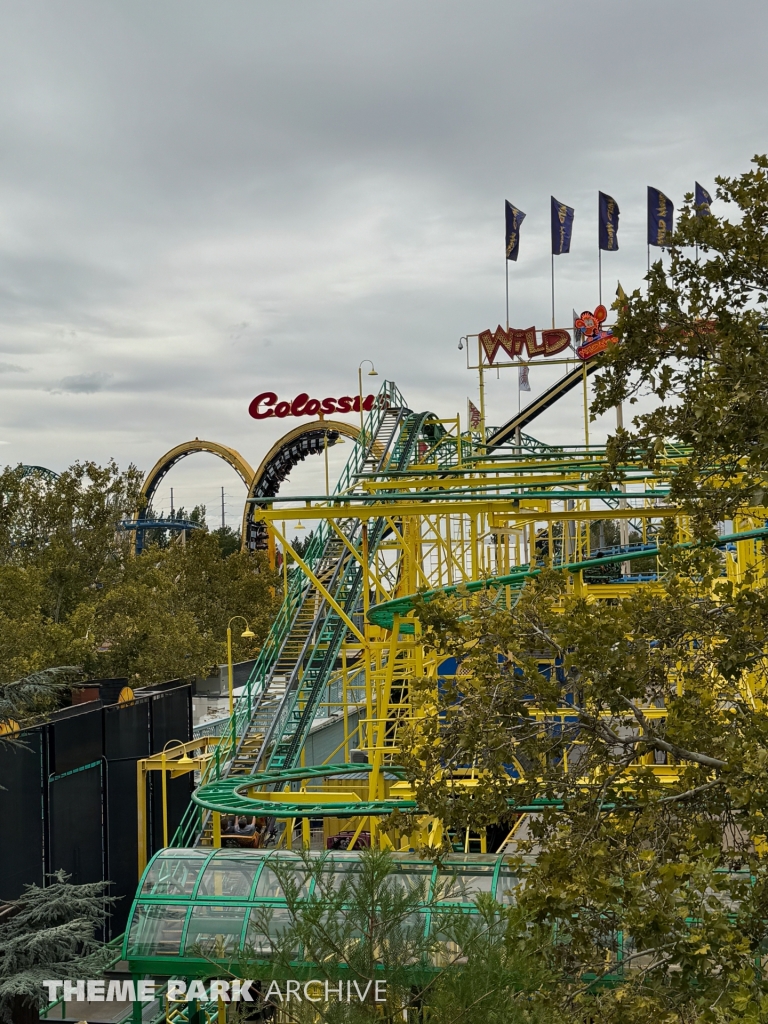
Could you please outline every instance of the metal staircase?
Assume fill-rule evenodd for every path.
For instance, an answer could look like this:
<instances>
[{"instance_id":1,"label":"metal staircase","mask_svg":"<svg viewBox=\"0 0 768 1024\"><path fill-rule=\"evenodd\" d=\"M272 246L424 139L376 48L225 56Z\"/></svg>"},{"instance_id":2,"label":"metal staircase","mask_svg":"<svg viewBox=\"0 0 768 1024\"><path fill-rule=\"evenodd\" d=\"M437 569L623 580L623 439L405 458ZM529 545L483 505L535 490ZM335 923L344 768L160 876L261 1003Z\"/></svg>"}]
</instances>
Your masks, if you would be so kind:
<instances>
[{"instance_id":1,"label":"metal staircase","mask_svg":"<svg viewBox=\"0 0 768 1024\"><path fill-rule=\"evenodd\" d=\"M265 697L272 691L276 697L260 708L255 717L251 734L260 735L260 742L253 743L249 751L250 767L242 757L233 769L251 773L261 766L269 769L294 768L314 718L325 687L335 667L348 627L344 619L329 602L310 587L307 592L313 599L314 617L307 630L298 636L285 663L290 675L274 681L282 684L282 694L270 686L264 691ZM350 620L361 627L362 568L336 532L331 532L315 573ZM389 408L382 418L379 431L360 469L360 473L380 471L384 468L404 468L412 457L422 416L416 416L407 410ZM359 519L351 518L338 523L344 538L355 551L361 551L362 525ZM376 519L368 530L369 559L373 556L384 533L385 519Z\"/></svg>"},{"instance_id":2,"label":"metal staircase","mask_svg":"<svg viewBox=\"0 0 768 1024\"><path fill-rule=\"evenodd\" d=\"M301 750L314 720L325 687L332 673L348 630L347 622L326 599L321 599L311 635L312 643L307 643L293 669L279 710L265 736L259 762L263 758L267 770L295 768ZM362 565L336 536L335 567L329 580L323 584L349 620L362 627L362 591L364 576ZM430 414L413 414L401 409L397 417L393 416L386 448L370 460L374 467L369 472L386 468L392 470L405 469L413 458L424 421ZM374 555L388 527L385 518L369 521L367 542L369 561ZM342 521L342 531L353 550L361 551L363 525L358 518ZM397 438L390 456L386 453L396 434Z\"/></svg>"}]
</instances>

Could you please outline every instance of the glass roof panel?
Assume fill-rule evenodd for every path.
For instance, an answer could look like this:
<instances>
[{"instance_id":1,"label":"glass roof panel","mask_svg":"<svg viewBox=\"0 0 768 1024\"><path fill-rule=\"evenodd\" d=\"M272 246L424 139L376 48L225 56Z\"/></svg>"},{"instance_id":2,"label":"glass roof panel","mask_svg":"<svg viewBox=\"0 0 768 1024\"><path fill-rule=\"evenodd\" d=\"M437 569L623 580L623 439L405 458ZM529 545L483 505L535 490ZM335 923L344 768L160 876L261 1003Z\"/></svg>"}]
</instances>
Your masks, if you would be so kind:
<instances>
[{"instance_id":1,"label":"glass roof panel","mask_svg":"<svg viewBox=\"0 0 768 1024\"><path fill-rule=\"evenodd\" d=\"M289 884L289 879L296 888L298 897L307 897L309 890L310 881L303 863L296 855L282 853L278 856L272 854L265 863L259 878L254 896L261 899L285 899L284 884Z\"/></svg>"},{"instance_id":2,"label":"glass roof panel","mask_svg":"<svg viewBox=\"0 0 768 1024\"><path fill-rule=\"evenodd\" d=\"M456 929L452 927L453 919L436 913L432 915L430 930L431 947L430 954L430 959L433 964L440 967L452 966L457 963L466 961L461 945L456 934Z\"/></svg>"},{"instance_id":3,"label":"glass roof panel","mask_svg":"<svg viewBox=\"0 0 768 1024\"><path fill-rule=\"evenodd\" d=\"M178 956L184 922L188 909L186 905L139 904L136 908L132 923L127 945L128 956Z\"/></svg>"},{"instance_id":4,"label":"glass roof panel","mask_svg":"<svg viewBox=\"0 0 768 1024\"><path fill-rule=\"evenodd\" d=\"M479 893L491 893L496 861L483 863L468 858L464 861L451 861L446 864L446 869L438 874L435 895L441 902L462 903L471 903Z\"/></svg>"},{"instance_id":5,"label":"glass roof panel","mask_svg":"<svg viewBox=\"0 0 768 1024\"><path fill-rule=\"evenodd\" d=\"M197 897L221 897L235 899L248 899L258 870L263 862L264 858L240 855L224 857L216 855L208 864L202 876L197 892Z\"/></svg>"},{"instance_id":6,"label":"glass roof panel","mask_svg":"<svg viewBox=\"0 0 768 1024\"><path fill-rule=\"evenodd\" d=\"M192 850L182 851L168 850L158 855L152 863L143 883L141 892L145 895L190 895L193 889L203 863L210 854L210 850Z\"/></svg>"},{"instance_id":7,"label":"glass roof panel","mask_svg":"<svg viewBox=\"0 0 768 1024\"><path fill-rule=\"evenodd\" d=\"M266 905L252 909L249 917L245 942L245 950L250 953L263 956L271 954L276 946L284 947L286 933L290 931L293 924L293 919L287 907ZM292 949L281 948L282 953L295 957L299 955L298 941Z\"/></svg>"},{"instance_id":8,"label":"glass roof panel","mask_svg":"<svg viewBox=\"0 0 768 1024\"><path fill-rule=\"evenodd\" d=\"M514 891L519 881L518 876L508 868L502 867L499 874L496 887L495 898L498 903L514 903Z\"/></svg>"},{"instance_id":9,"label":"glass roof panel","mask_svg":"<svg viewBox=\"0 0 768 1024\"><path fill-rule=\"evenodd\" d=\"M398 865L398 870L390 877L394 884L401 886L411 895L416 890L423 895L425 902L429 897L430 884L434 868L431 862L410 862Z\"/></svg>"},{"instance_id":10,"label":"glass roof panel","mask_svg":"<svg viewBox=\"0 0 768 1024\"><path fill-rule=\"evenodd\" d=\"M193 907L187 931L185 943L185 955L195 955L218 959L231 955L239 950L241 936L246 910L246 906L221 906L199 905Z\"/></svg>"},{"instance_id":11,"label":"glass roof panel","mask_svg":"<svg viewBox=\"0 0 768 1024\"><path fill-rule=\"evenodd\" d=\"M359 857L347 857L336 854L325 860L322 873L322 888L327 891L338 891L345 883L352 884L358 882L363 867Z\"/></svg>"},{"instance_id":12,"label":"glass roof panel","mask_svg":"<svg viewBox=\"0 0 768 1024\"><path fill-rule=\"evenodd\" d=\"M502 942L505 928L503 917L499 913L490 919L470 909L451 907L431 913L430 938L432 947L430 953L431 962L439 967L464 963L473 947L476 952L482 952L484 944L490 942Z\"/></svg>"}]
</instances>

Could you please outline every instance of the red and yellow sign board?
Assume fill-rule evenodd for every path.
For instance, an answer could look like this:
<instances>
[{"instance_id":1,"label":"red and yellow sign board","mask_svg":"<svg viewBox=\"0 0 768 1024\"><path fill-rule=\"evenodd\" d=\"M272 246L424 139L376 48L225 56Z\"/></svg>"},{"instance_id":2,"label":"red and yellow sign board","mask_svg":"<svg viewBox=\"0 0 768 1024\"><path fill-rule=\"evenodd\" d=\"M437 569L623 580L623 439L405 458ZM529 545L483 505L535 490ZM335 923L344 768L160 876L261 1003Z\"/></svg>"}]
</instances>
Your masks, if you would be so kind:
<instances>
[{"instance_id":1,"label":"red and yellow sign board","mask_svg":"<svg viewBox=\"0 0 768 1024\"><path fill-rule=\"evenodd\" d=\"M500 324L494 333L487 329L478 335L488 363L493 363L500 348L511 358L519 357L525 349L529 358L553 356L567 349L571 343L569 331L562 329L554 329L537 332L535 327L505 330Z\"/></svg>"},{"instance_id":2,"label":"red and yellow sign board","mask_svg":"<svg viewBox=\"0 0 768 1024\"><path fill-rule=\"evenodd\" d=\"M615 343L617 340L615 336L609 332L601 332L598 336L585 342L576 351L577 356L581 359L585 361L605 350L609 343Z\"/></svg>"},{"instance_id":3,"label":"red and yellow sign board","mask_svg":"<svg viewBox=\"0 0 768 1024\"><path fill-rule=\"evenodd\" d=\"M603 330L601 325L607 318L607 308L602 304L597 306L594 312L586 311L582 312L581 316L574 321L574 326L582 332L584 339L583 343L579 346L576 353L580 359L585 361L605 350L610 342L614 344L617 340L610 330Z\"/></svg>"},{"instance_id":4,"label":"red and yellow sign board","mask_svg":"<svg viewBox=\"0 0 768 1024\"><path fill-rule=\"evenodd\" d=\"M510 359L519 358L525 349L529 360L540 356L550 357L563 352L571 346L570 331L563 329L553 329L538 331L533 326L525 329L504 328L499 325L495 331L485 330L477 336L488 364L494 364L501 349ZM598 305L594 312L584 311L575 321L576 335L583 337L583 342L576 350L576 355L583 360L589 359L606 349L609 343L615 343L616 339L610 330L603 329L602 325L608 316L606 306Z\"/></svg>"}]
</instances>

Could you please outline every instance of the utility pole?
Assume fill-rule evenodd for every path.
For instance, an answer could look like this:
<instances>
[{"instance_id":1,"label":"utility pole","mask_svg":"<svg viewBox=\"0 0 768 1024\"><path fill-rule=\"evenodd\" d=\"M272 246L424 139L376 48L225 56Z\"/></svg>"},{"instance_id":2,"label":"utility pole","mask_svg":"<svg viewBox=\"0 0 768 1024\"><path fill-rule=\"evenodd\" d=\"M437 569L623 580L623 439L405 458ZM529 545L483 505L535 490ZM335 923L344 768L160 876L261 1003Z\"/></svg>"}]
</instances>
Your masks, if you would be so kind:
<instances>
[{"instance_id":1,"label":"utility pole","mask_svg":"<svg viewBox=\"0 0 768 1024\"><path fill-rule=\"evenodd\" d=\"M222 533L225 529L225 493L223 485L221 488L221 527Z\"/></svg>"},{"instance_id":2,"label":"utility pole","mask_svg":"<svg viewBox=\"0 0 768 1024\"><path fill-rule=\"evenodd\" d=\"M173 489L171 486L170 491L170 503L171 507L170 514L171 519L175 518L174 517L174 502Z\"/></svg>"}]
</instances>

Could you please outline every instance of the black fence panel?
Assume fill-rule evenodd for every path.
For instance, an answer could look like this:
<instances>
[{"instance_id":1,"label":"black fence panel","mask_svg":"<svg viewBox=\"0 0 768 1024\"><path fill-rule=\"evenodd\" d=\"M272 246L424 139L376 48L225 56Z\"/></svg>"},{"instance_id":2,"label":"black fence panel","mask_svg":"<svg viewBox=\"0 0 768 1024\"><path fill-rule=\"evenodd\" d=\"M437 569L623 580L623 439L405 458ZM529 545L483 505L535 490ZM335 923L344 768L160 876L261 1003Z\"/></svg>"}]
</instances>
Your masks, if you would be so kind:
<instances>
[{"instance_id":1,"label":"black fence panel","mask_svg":"<svg viewBox=\"0 0 768 1024\"><path fill-rule=\"evenodd\" d=\"M102 762L100 761L63 775L52 776L49 780L49 843L48 872L53 872L62 869L70 875L72 884L80 884L104 879L102 776Z\"/></svg>"},{"instance_id":2,"label":"black fence panel","mask_svg":"<svg viewBox=\"0 0 768 1024\"><path fill-rule=\"evenodd\" d=\"M110 937L116 937L123 932L138 881L137 798L137 760L148 756L150 743L150 703L148 698L128 704L105 707L103 711L104 729L104 749L106 760L106 874L112 883L110 894L121 898L113 907L108 930Z\"/></svg>"},{"instance_id":3,"label":"black fence panel","mask_svg":"<svg viewBox=\"0 0 768 1024\"><path fill-rule=\"evenodd\" d=\"M166 745L172 746L174 742L186 742L192 739L192 706L190 685L180 685L162 692L153 694L151 698L151 718L152 754L160 753ZM174 779L168 778L166 792L168 829L168 837L170 841L189 803L193 786L193 773ZM150 799L149 847L153 853L164 846L161 772L151 772L149 781Z\"/></svg>"},{"instance_id":4,"label":"black fence panel","mask_svg":"<svg viewBox=\"0 0 768 1024\"><path fill-rule=\"evenodd\" d=\"M43 884L45 868L44 854L45 834L44 765L45 729L26 730L21 738L24 747L0 741L0 858L0 901L18 899L27 883Z\"/></svg>"},{"instance_id":5,"label":"black fence panel","mask_svg":"<svg viewBox=\"0 0 768 1024\"><path fill-rule=\"evenodd\" d=\"M107 761L106 770L106 875L111 882L110 895L122 898L113 906L110 927L111 938L122 934L138 882L137 793L137 772L135 760Z\"/></svg>"},{"instance_id":6,"label":"black fence panel","mask_svg":"<svg viewBox=\"0 0 768 1024\"><path fill-rule=\"evenodd\" d=\"M101 701L56 713L45 726L24 731L20 737L27 749L0 744L0 900L18 898L26 883L44 884L46 874L63 868L75 884L109 879L113 896L124 897L116 904L108 932L113 938L122 932L138 876L137 809L137 760L162 750L170 741L185 742L192 738L191 686L185 684L169 686L129 704L104 706ZM194 783L193 773L176 779L167 779L166 798L168 837L172 837L189 803ZM163 845L162 783L159 773L150 773L147 808L150 853Z\"/></svg>"},{"instance_id":7,"label":"black fence panel","mask_svg":"<svg viewBox=\"0 0 768 1024\"><path fill-rule=\"evenodd\" d=\"M150 752L150 701L146 699L129 704L109 706L104 708L104 754L109 761L125 759L134 759L146 757Z\"/></svg>"},{"instance_id":8,"label":"black fence panel","mask_svg":"<svg viewBox=\"0 0 768 1024\"><path fill-rule=\"evenodd\" d=\"M80 768L101 758L103 752L102 729L102 705L98 704L91 709L85 704L82 711L78 708L53 716L48 726L50 752L49 757L49 772L58 776Z\"/></svg>"},{"instance_id":9,"label":"black fence panel","mask_svg":"<svg viewBox=\"0 0 768 1024\"><path fill-rule=\"evenodd\" d=\"M151 753L160 753L169 741L186 742L192 738L192 719L191 686L185 685L151 696L151 732L152 742Z\"/></svg>"}]
</instances>

